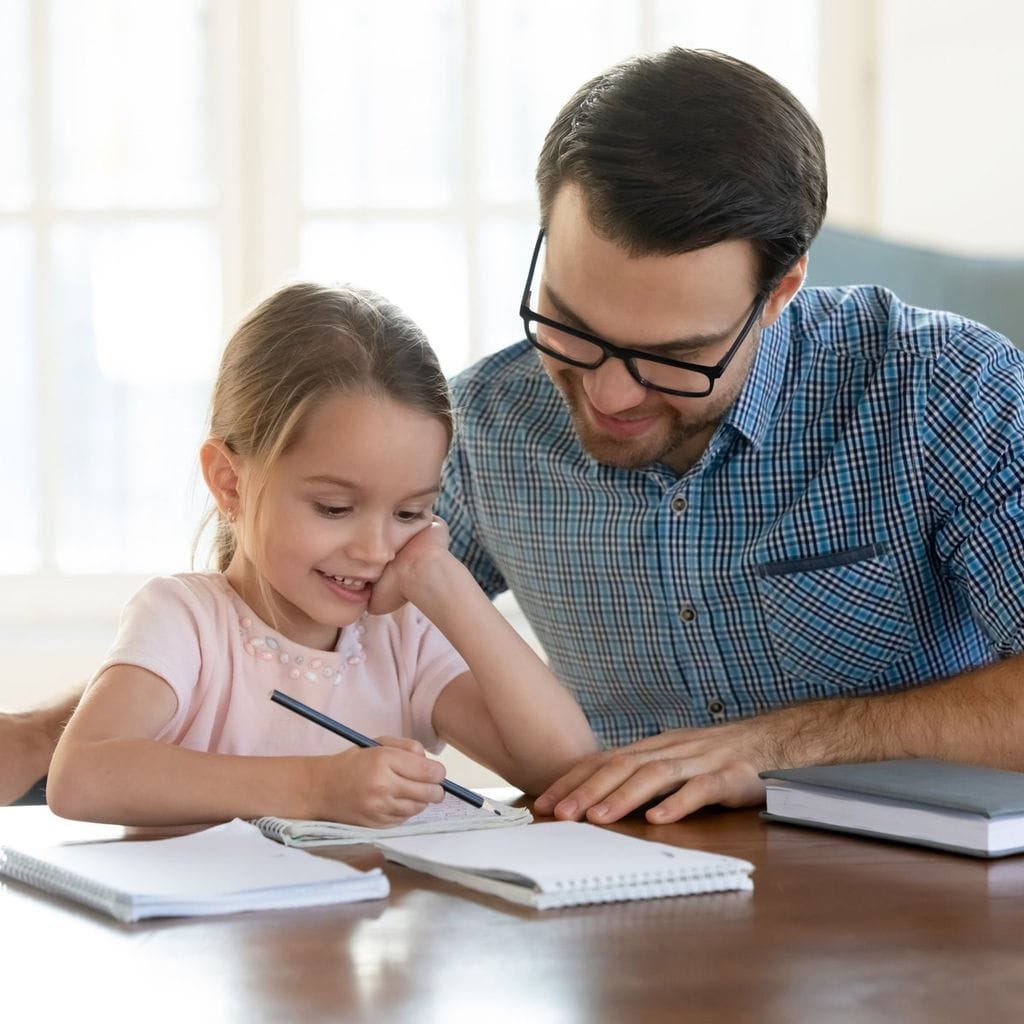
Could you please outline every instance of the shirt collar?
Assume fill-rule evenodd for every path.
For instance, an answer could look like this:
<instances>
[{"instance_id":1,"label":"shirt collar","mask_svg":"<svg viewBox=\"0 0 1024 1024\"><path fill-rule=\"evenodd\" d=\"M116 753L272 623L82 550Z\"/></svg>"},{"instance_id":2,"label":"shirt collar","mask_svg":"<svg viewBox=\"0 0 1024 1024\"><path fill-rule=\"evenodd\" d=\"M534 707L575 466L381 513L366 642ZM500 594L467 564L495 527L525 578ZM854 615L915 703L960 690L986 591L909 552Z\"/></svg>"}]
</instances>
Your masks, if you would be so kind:
<instances>
[{"instance_id":1,"label":"shirt collar","mask_svg":"<svg viewBox=\"0 0 1024 1024\"><path fill-rule=\"evenodd\" d=\"M756 450L762 444L774 415L781 390L785 367L790 348L790 314L787 309L772 326L761 331L758 347L751 370L738 398L724 418L723 425L730 427L744 437Z\"/></svg>"}]
</instances>

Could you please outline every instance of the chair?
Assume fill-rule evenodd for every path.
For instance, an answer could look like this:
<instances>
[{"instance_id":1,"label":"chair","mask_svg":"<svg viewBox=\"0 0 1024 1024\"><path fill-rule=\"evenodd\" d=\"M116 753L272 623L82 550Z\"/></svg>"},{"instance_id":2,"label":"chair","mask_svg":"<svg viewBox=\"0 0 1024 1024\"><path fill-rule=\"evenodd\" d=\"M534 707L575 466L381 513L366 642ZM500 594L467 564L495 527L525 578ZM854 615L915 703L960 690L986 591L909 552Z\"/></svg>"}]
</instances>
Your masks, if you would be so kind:
<instances>
[{"instance_id":1,"label":"chair","mask_svg":"<svg viewBox=\"0 0 1024 1024\"><path fill-rule=\"evenodd\" d=\"M1005 335L1024 349L1024 259L966 257L901 244L838 228L824 228L811 246L807 285L879 284L889 289L903 300L918 306L955 312L981 322Z\"/></svg>"}]
</instances>

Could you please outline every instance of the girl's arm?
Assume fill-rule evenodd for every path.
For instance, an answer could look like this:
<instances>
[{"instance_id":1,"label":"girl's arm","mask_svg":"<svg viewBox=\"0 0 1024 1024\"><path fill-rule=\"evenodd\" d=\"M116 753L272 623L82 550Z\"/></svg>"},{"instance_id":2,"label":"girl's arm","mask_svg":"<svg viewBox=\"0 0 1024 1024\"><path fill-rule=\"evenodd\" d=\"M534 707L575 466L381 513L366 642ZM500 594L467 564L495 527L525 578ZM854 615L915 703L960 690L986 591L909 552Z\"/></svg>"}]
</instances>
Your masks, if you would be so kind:
<instances>
[{"instance_id":1,"label":"girl's arm","mask_svg":"<svg viewBox=\"0 0 1024 1024\"><path fill-rule=\"evenodd\" d=\"M416 535L402 550L375 589L370 611L383 611L395 605L398 593L422 611L440 630L467 662L471 671L453 680L440 694L433 710L433 724L437 734L527 793L540 793L582 757L597 750L597 742L578 704L484 594L466 568L447 549L447 530L439 519L430 528Z\"/></svg>"},{"instance_id":2,"label":"girl's arm","mask_svg":"<svg viewBox=\"0 0 1024 1024\"><path fill-rule=\"evenodd\" d=\"M64 817L131 825L193 824L267 815L318 820L332 820L378 827L394 825L444 797L438 784L444 776L442 766L426 757L416 741L381 738L382 747L323 756L249 756L217 754L186 749L153 739L173 716L177 706L174 692L162 678L137 666L117 665L108 668L87 692L59 742L52 761L47 788L49 807Z\"/></svg>"}]
</instances>

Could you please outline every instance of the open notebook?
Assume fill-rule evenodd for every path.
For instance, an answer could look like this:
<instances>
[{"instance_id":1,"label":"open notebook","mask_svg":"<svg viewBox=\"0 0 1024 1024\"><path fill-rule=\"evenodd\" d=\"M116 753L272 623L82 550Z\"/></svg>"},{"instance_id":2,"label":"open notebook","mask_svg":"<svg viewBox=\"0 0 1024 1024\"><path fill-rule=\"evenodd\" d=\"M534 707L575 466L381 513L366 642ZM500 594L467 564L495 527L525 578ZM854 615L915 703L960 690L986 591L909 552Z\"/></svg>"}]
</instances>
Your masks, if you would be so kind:
<instances>
[{"instance_id":1,"label":"open notebook","mask_svg":"<svg viewBox=\"0 0 1024 1024\"><path fill-rule=\"evenodd\" d=\"M639 839L590 824L574 822L544 822L506 833L474 832L458 835L420 835L378 842L377 846L390 861L484 892L539 909L754 888L750 876L754 867L746 860Z\"/></svg>"},{"instance_id":2,"label":"open notebook","mask_svg":"<svg viewBox=\"0 0 1024 1024\"><path fill-rule=\"evenodd\" d=\"M0 875L82 903L127 923L150 917L222 914L243 911L352 902L387 897L389 882L379 869L363 872L339 861L321 858L268 841L253 825L237 819L202 831L166 839L75 843L39 846L5 842L0 848Z\"/></svg>"},{"instance_id":3,"label":"open notebook","mask_svg":"<svg viewBox=\"0 0 1024 1024\"><path fill-rule=\"evenodd\" d=\"M505 803L489 800L484 808L477 808L447 793L441 803L428 806L424 811L399 825L379 829L333 822L291 819L268 816L255 819L253 823L267 836L289 846L306 847L359 843L371 843L396 837L429 833L490 829L526 824L532 821L532 815L527 808L515 808ZM497 815L491 808L497 808Z\"/></svg>"}]
</instances>

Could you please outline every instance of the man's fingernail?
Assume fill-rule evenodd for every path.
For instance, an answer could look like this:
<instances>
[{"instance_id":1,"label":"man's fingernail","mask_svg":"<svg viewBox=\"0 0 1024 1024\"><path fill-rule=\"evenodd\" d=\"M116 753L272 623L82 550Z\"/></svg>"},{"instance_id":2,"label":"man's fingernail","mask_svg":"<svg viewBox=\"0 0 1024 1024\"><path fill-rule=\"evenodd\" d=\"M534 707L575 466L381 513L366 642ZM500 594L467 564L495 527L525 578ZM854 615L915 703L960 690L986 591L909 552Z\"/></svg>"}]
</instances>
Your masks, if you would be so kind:
<instances>
[{"instance_id":1,"label":"man's fingernail","mask_svg":"<svg viewBox=\"0 0 1024 1024\"><path fill-rule=\"evenodd\" d=\"M592 818L603 818L607 816L609 812L609 806L605 803L601 803L592 808L589 816Z\"/></svg>"},{"instance_id":2,"label":"man's fingernail","mask_svg":"<svg viewBox=\"0 0 1024 1024\"><path fill-rule=\"evenodd\" d=\"M564 801L557 806L557 810L559 814L565 817L571 817L575 815L577 810L577 805L575 801Z\"/></svg>"}]
</instances>

